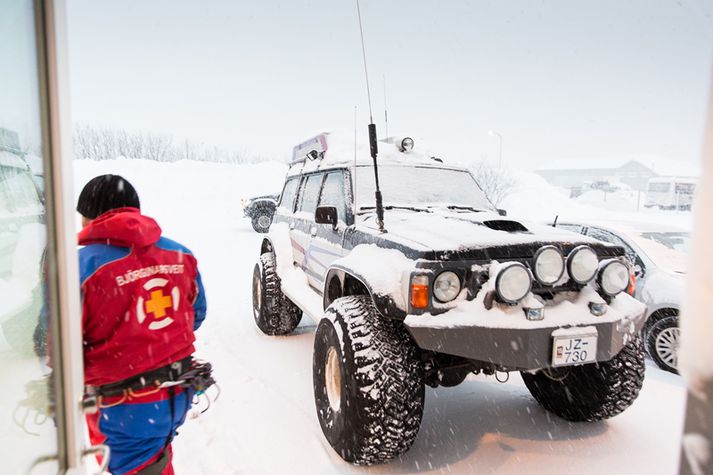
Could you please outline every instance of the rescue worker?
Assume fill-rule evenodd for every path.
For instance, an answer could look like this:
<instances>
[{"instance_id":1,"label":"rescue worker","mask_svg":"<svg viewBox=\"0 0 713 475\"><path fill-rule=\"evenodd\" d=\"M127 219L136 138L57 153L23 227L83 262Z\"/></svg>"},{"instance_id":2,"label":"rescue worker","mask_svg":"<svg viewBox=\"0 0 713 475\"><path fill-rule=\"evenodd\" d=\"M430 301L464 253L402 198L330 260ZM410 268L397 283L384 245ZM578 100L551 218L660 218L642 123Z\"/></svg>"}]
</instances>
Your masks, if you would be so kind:
<instances>
[{"instance_id":1,"label":"rescue worker","mask_svg":"<svg viewBox=\"0 0 713 475\"><path fill-rule=\"evenodd\" d=\"M113 474L173 474L171 444L177 428L183 424L196 390L205 380L192 387L184 383L191 380L186 374L196 372L196 364L191 357L194 351L194 330L199 328L206 315L206 299L195 257L185 246L161 236L161 229L155 220L141 214L139 198L133 186L120 175L101 175L89 181L79 196L77 210L82 216L83 230L79 233L81 290L86 394L98 402L99 412L86 416L92 444L106 444L110 447L109 471Z\"/></svg>"}]
</instances>

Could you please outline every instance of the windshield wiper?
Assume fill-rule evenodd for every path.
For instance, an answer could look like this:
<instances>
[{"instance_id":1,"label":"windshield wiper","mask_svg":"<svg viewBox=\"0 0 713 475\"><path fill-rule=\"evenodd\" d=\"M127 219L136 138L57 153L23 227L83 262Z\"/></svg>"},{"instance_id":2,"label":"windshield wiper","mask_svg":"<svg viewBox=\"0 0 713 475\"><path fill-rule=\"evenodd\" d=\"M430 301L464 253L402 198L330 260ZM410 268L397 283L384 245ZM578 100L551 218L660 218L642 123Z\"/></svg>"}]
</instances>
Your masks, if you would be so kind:
<instances>
[{"instance_id":1,"label":"windshield wiper","mask_svg":"<svg viewBox=\"0 0 713 475\"><path fill-rule=\"evenodd\" d=\"M461 210L477 212L486 212L487 210L477 208L469 206L457 205L446 205L445 208L453 210Z\"/></svg>"},{"instance_id":2,"label":"windshield wiper","mask_svg":"<svg viewBox=\"0 0 713 475\"><path fill-rule=\"evenodd\" d=\"M386 210L391 210L396 209L413 211L418 212L430 212L430 210L426 208L421 208L409 206L385 205L383 208ZM360 206L358 213L365 211L370 211L376 208L373 206Z\"/></svg>"}]
</instances>

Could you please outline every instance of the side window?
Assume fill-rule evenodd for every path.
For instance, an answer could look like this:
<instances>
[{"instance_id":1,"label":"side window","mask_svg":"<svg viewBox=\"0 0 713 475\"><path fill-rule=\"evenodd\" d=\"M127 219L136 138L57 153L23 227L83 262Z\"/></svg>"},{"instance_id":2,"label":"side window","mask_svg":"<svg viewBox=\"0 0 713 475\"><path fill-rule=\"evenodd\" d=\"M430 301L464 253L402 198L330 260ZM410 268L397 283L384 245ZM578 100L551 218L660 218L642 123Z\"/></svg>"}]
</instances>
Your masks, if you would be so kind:
<instances>
[{"instance_id":1,"label":"side window","mask_svg":"<svg viewBox=\"0 0 713 475\"><path fill-rule=\"evenodd\" d=\"M346 203L344 191L344 180L342 172L327 173L322 191L319 203L320 206L333 206L337 208L338 218L341 221L346 222Z\"/></svg>"},{"instance_id":2,"label":"side window","mask_svg":"<svg viewBox=\"0 0 713 475\"><path fill-rule=\"evenodd\" d=\"M632 263L637 264L639 263L638 256L631 247L618 236L610 232L600 228L590 227L587 234L596 239L623 247L628 257Z\"/></svg>"},{"instance_id":3,"label":"side window","mask_svg":"<svg viewBox=\"0 0 713 475\"><path fill-rule=\"evenodd\" d=\"M306 183L303 188L302 196L301 200L300 211L306 212L313 215L316 209L323 176L322 174L315 174L307 177Z\"/></svg>"},{"instance_id":4,"label":"side window","mask_svg":"<svg viewBox=\"0 0 713 475\"><path fill-rule=\"evenodd\" d=\"M286 182L282 193L280 198L279 209L292 213L294 209L294 204L297 187L299 183L299 178L292 178Z\"/></svg>"}]
</instances>

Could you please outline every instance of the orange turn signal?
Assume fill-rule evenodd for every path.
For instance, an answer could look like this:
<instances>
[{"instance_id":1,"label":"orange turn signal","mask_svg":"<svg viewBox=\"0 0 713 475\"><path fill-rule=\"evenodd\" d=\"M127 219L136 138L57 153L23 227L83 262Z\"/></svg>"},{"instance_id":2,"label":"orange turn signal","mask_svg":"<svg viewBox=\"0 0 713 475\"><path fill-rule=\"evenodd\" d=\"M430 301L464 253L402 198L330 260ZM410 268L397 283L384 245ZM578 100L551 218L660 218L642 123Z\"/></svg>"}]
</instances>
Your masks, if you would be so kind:
<instances>
[{"instance_id":1,"label":"orange turn signal","mask_svg":"<svg viewBox=\"0 0 713 475\"><path fill-rule=\"evenodd\" d=\"M634 296L634 295L636 288L636 278L634 273L630 273L630 278L629 285L626 291L629 295Z\"/></svg>"},{"instance_id":2,"label":"orange turn signal","mask_svg":"<svg viewBox=\"0 0 713 475\"><path fill-rule=\"evenodd\" d=\"M429 300L429 281L428 276L423 275L413 276L411 283L411 306L415 309L424 309L428 308Z\"/></svg>"}]
</instances>

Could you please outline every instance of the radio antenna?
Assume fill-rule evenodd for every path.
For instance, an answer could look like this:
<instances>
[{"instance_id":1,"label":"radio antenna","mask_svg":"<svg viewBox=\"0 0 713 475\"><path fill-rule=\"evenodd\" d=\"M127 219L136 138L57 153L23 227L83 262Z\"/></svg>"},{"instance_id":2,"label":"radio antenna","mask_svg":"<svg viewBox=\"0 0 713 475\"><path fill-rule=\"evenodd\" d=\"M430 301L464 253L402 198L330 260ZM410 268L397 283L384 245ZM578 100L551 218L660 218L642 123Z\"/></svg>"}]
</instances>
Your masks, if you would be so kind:
<instances>
[{"instance_id":1,"label":"radio antenna","mask_svg":"<svg viewBox=\"0 0 713 475\"><path fill-rule=\"evenodd\" d=\"M356 0L361 40L362 52L363 59L369 110L370 122L368 128L370 147L370 151L374 166L375 184L376 218L379 231L385 232L384 225L384 215L383 200L380 188L377 159L378 152L376 126L373 122L373 117L370 92L366 56L365 50L363 29L360 8L359 0Z\"/></svg>"},{"instance_id":2,"label":"radio antenna","mask_svg":"<svg viewBox=\"0 0 713 475\"><path fill-rule=\"evenodd\" d=\"M384 108L385 128L385 133L387 139L389 137L388 128L388 124L387 103L387 93L386 84L385 73L383 76L384 104Z\"/></svg>"},{"instance_id":3,"label":"radio antenna","mask_svg":"<svg viewBox=\"0 0 713 475\"><path fill-rule=\"evenodd\" d=\"M355 217L358 210L356 196L357 188L357 107L355 104L354 109L354 160L353 185L352 199L353 203L353 213Z\"/></svg>"}]
</instances>

